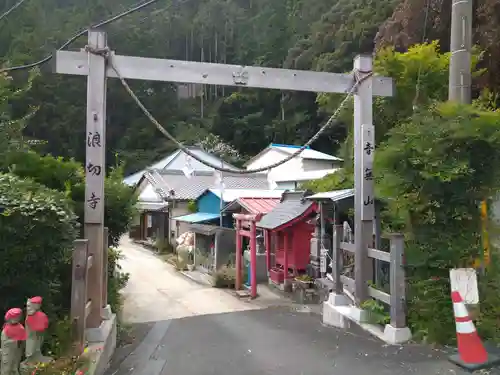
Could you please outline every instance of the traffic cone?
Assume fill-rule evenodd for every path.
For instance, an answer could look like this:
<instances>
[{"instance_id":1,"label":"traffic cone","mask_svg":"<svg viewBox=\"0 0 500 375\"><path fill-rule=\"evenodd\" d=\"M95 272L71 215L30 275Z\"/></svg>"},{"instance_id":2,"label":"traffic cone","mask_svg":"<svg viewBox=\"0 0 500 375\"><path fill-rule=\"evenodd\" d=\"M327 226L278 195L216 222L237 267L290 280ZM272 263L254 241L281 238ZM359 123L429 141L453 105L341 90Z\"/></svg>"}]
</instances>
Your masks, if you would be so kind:
<instances>
[{"instance_id":1,"label":"traffic cone","mask_svg":"<svg viewBox=\"0 0 500 375\"><path fill-rule=\"evenodd\" d=\"M457 344L458 354L450 356L450 361L468 370L472 371L492 367L500 362L500 358L489 354L486 350L469 315L466 307L459 292L453 290L451 294L456 325Z\"/></svg>"}]
</instances>

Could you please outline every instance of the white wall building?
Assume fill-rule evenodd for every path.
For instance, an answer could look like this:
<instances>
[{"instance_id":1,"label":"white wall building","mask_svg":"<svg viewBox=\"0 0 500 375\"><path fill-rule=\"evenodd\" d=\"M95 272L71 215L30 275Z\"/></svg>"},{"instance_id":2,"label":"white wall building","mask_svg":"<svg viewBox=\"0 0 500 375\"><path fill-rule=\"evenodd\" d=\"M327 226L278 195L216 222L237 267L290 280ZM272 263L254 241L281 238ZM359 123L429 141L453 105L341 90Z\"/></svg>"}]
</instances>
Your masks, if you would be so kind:
<instances>
[{"instance_id":1,"label":"white wall building","mask_svg":"<svg viewBox=\"0 0 500 375\"><path fill-rule=\"evenodd\" d=\"M299 155L279 166L270 170L268 174L268 178L273 186L278 189L288 189L293 190L297 189L300 184L308 181L320 179L328 175L336 172L341 166L343 160L337 157L308 148L306 148ZM273 164L282 160L294 153L300 146L277 144L271 144L245 164L246 169L249 170L260 168Z\"/></svg>"}]
</instances>

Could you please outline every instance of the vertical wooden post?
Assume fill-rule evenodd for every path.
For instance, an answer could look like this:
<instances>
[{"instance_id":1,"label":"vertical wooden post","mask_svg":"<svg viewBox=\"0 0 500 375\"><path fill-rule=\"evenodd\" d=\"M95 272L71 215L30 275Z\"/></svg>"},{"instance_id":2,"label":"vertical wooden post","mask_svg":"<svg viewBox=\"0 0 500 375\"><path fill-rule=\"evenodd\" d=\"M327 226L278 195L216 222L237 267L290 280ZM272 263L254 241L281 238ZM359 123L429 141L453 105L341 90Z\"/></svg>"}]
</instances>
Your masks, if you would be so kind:
<instances>
[{"instance_id":1,"label":"vertical wooden post","mask_svg":"<svg viewBox=\"0 0 500 375\"><path fill-rule=\"evenodd\" d=\"M251 276L250 274L251 288L251 297L256 299L257 295L257 278L256 271L257 267L256 244L256 225L255 220L250 220L250 268Z\"/></svg>"},{"instance_id":2,"label":"vertical wooden post","mask_svg":"<svg viewBox=\"0 0 500 375\"><path fill-rule=\"evenodd\" d=\"M285 230L283 234L284 234L284 259L283 263L284 271L284 285L286 288L288 276L288 250L290 245L289 240L289 235L288 230Z\"/></svg>"},{"instance_id":3,"label":"vertical wooden post","mask_svg":"<svg viewBox=\"0 0 500 375\"><path fill-rule=\"evenodd\" d=\"M333 263L332 270L332 274L334 282L334 292L337 294L343 294L343 284L341 280L342 262L342 257L341 242L343 230L343 225L333 225L333 240L332 263Z\"/></svg>"},{"instance_id":4,"label":"vertical wooden post","mask_svg":"<svg viewBox=\"0 0 500 375\"><path fill-rule=\"evenodd\" d=\"M109 231L107 227L104 227L104 239L102 269L102 307L106 309L108 302L108 241Z\"/></svg>"},{"instance_id":5,"label":"vertical wooden post","mask_svg":"<svg viewBox=\"0 0 500 375\"><path fill-rule=\"evenodd\" d=\"M374 210L374 194L372 165L374 148L373 111L372 105L373 97L372 78L366 78L358 87L354 97L354 146L355 190L355 228L354 232L355 240L355 294L356 302L360 303L366 300L368 296L368 281L372 272L368 255L368 245L372 242ZM372 72L372 56L360 55L354 59L354 68L361 78Z\"/></svg>"},{"instance_id":6,"label":"vertical wooden post","mask_svg":"<svg viewBox=\"0 0 500 375\"><path fill-rule=\"evenodd\" d=\"M390 294L391 298L390 309L391 325L395 328L402 328L406 327L406 307L405 284L404 255L404 235L397 233L391 235L390 254Z\"/></svg>"},{"instance_id":7,"label":"vertical wooden post","mask_svg":"<svg viewBox=\"0 0 500 375\"><path fill-rule=\"evenodd\" d=\"M106 115L105 105L106 101L106 62L104 57L88 52L87 108L86 145L85 205L84 224L85 239L88 239L89 252L93 257L93 265L89 272L88 296L93 301L87 324L87 328L97 328L101 325L102 293L102 267L104 240L104 189L105 165L105 147L106 131L105 127ZM89 29L88 38L88 44L90 48L101 50L107 47L106 33Z\"/></svg>"},{"instance_id":8,"label":"vertical wooden post","mask_svg":"<svg viewBox=\"0 0 500 375\"><path fill-rule=\"evenodd\" d=\"M268 230L264 230L265 238L266 259L266 265L268 273L269 276L269 271L271 267L271 240L270 231Z\"/></svg>"},{"instance_id":9,"label":"vertical wooden post","mask_svg":"<svg viewBox=\"0 0 500 375\"><path fill-rule=\"evenodd\" d=\"M86 318L85 314L87 299L87 283L88 271L87 267L88 249L88 240L76 240L72 256L72 274L71 297L71 306L70 315L72 323L72 329L73 341L79 354L80 354L85 343L85 336Z\"/></svg>"},{"instance_id":10,"label":"vertical wooden post","mask_svg":"<svg viewBox=\"0 0 500 375\"><path fill-rule=\"evenodd\" d=\"M240 231L241 229L241 222L242 221L237 218L236 219L236 250L235 255L236 269L235 290L240 290L241 284L241 252L241 248L242 244Z\"/></svg>"}]
</instances>

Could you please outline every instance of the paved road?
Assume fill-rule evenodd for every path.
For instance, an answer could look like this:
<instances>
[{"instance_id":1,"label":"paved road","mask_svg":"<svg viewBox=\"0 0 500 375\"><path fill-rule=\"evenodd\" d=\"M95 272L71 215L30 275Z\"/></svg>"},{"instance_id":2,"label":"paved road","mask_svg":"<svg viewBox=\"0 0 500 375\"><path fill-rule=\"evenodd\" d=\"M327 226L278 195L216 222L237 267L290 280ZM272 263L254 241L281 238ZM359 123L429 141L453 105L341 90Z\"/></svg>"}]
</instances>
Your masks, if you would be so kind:
<instances>
[{"instance_id":1,"label":"paved road","mask_svg":"<svg viewBox=\"0 0 500 375\"><path fill-rule=\"evenodd\" d=\"M122 248L126 257L122 263L125 270L131 273L130 283L126 290L125 319L133 323L137 337L132 344L119 349L108 373L119 375L313 375L401 375L405 374L428 375L443 375L464 374L446 360L442 353L414 345L402 347L388 346L356 329L347 332L322 326L318 315L303 312L289 305L264 308L237 299L224 291L199 285L185 278L153 255L135 245L124 242Z\"/></svg>"}]
</instances>

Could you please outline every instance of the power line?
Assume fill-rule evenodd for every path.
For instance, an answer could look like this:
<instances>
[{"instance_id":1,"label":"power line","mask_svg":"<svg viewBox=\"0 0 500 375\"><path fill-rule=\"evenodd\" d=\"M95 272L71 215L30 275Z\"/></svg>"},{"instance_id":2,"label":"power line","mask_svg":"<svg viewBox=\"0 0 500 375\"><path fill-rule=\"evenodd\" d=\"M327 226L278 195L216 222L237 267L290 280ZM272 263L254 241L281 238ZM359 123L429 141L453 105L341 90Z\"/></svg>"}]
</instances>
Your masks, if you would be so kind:
<instances>
[{"instance_id":1,"label":"power line","mask_svg":"<svg viewBox=\"0 0 500 375\"><path fill-rule=\"evenodd\" d=\"M104 26L133 13L137 11L141 10L150 5L157 2L159 0L149 0L145 2L135 6L110 18L100 22L91 26L91 28L98 28ZM0 73L22 70L26 69L30 69L43 64L47 62L53 58L53 54L51 54L40 60L33 63L22 65L6 68L1 69ZM71 44L80 37L84 35L88 32L88 28L87 28L80 31L65 42L58 50L62 50Z\"/></svg>"},{"instance_id":2,"label":"power line","mask_svg":"<svg viewBox=\"0 0 500 375\"><path fill-rule=\"evenodd\" d=\"M23 4L26 0L20 0L10 8L1 15L0 16L0 21L1 21L6 17L13 11Z\"/></svg>"},{"instance_id":3,"label":"power line","mask_svg":"<svg viewBox=\"0 0 500 375\"><path fill-rule=\"evenodd\" d=\"M96 54L107 57L108 63L110 67L116 74L125 89L149 120L155 125L158 130L186 154L204 165L219 171L223 172L243 175L264 172L279 166L295 158L314 142L333 124L335 119L344 107L359 85L365 80L372 76L374 72L369 72L360 78L357 71L353 71L354 80L354 84L333 114L329 119L318 131L318 132L296 151L280 161L267 166L251 170L237 170L216 165L204 160L192 152L164 128L148 110L141 101L135 94L119 71L113 63L112 59L109 53L109 49L104 51L100 50L94 50L87 45L87 51Z\"/></svg>"}]
</instances>

